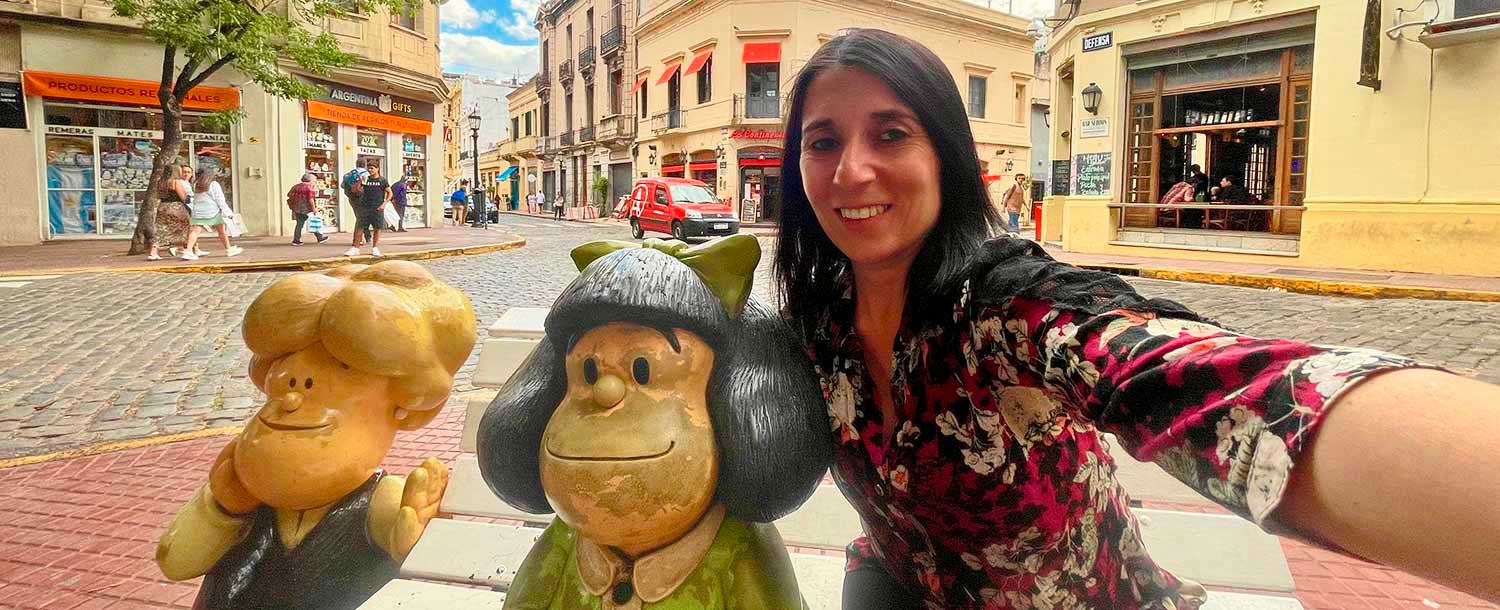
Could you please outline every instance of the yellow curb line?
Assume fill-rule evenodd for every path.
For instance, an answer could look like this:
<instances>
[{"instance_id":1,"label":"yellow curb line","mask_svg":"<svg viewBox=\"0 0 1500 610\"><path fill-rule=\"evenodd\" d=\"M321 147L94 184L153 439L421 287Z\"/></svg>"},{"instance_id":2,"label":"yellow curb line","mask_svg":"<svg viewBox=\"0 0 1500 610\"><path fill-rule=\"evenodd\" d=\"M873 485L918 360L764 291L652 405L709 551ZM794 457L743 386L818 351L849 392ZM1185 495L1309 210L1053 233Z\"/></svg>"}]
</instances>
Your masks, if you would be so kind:
<instances>
[{"instance_id":1,"label":"yellow curb line","mask_svg":"<svg viewBox=\"0 0 1500 610\"><path fill-rule=\"evenodd\" d=\"M12 467L119 451L196 439L237 434L241 431L242 427L229 427L213 428L202 430L114 442L30 456L26 456L4 460L0 460L0 469Z\"/></svg>"},{"instance_id":2,"label":"yellow curb line","mask_svg":"<svg viewBox=\"0 0 1500 610\"><path fill-rule=\"evenodd\" d=\"M1486 302L1500 302L1500 293L1495 292L1374 284L1248 274L1163 269L1117 265L1084 264L1079 267L1108 271L1126 271L1143 278L1265 289L1276 288L1295 293L1381 299L1409 298L1416 299Z\"/></svg>"},{"instance_id":3,"label":"yellow curb line","mask_svg":"<svg viewBox=\"0 0 1500 610\"><path fill-rule=\"evenodd\" d=\"M387 259L410 260L423 260L490 253L524 247L528 242L523 236L513 240L494 244L390 253L378 258L368 254L355 257L335 257L273 261L173 266L89 267L46 270L39 272L24 272L28 275L0 275L7 279L23 279L29 275L59 275L86 273L113 272L207 273L221 274L233 272L315 270L336 267L353 263L365 263Z\"/></svg>"}]
</instances>

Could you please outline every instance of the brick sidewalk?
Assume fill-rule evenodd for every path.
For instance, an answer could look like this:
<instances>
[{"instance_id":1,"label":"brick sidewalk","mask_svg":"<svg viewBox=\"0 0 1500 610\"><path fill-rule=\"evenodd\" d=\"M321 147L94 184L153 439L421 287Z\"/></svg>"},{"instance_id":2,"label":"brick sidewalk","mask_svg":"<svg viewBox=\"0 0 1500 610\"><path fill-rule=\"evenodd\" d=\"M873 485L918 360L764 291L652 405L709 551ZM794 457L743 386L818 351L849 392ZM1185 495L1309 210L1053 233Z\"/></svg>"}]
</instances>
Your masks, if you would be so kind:
<instances>
[{"instance_id":1,"label":"brick sidewalk","mask_svg":"<svg viewBox=\"0 0 1500 610\"><path fill-rule=\"evenodd\" d=\"M329 234L330 239L321 245L310 235L304 235L304 246L292 246L288 236L258 236L233 239L231 243L244 248L244 254L227 258L217 238L200 240L200 247L210 252L209 256L190 262L168 257L165 251L161 261L147 261L145 255L127 256L128 242L124 240L53 240L33 246L0 246L0 277L84 271L135 271L168 270L185 271L260 270L314 268L322 265L308 265L309 260L332 259L346 264L350 260L342 255L351 246L352 234L345 232ZM501 225L485 230L468 227L441 226L421 229L410 229L404 233L382 232L381 253L394 258L429 258L434 256L478 253L517 243L520 238ZM368 243L363 250L368 255Z\"/></svg>"},{"instance_id":2,"label":"brick sidewalk","mask_svg":"<svg viewBox=\"0 0 1500 610\"><path fill-rule=\"evenodd\" d=\"M0 528L0 608L70 610L190 608L198 582L172 583L163 578L152 560L156 541L176 510L196 489L226 437L215 437L0 469L0 501L7 510ZM1308 610L1372 610L1452 608L1500 610L1496 606L1402 573L1285 539L1282 543L1298 590L1296 595ZM464 411L462 401L454 399L431 425L421 431L401 434L384 466L401 475L431 455L452 464L457 455ZM1219 512L1215 506L1188 504L1151 507Z\"/></svg>"}]
</instances>

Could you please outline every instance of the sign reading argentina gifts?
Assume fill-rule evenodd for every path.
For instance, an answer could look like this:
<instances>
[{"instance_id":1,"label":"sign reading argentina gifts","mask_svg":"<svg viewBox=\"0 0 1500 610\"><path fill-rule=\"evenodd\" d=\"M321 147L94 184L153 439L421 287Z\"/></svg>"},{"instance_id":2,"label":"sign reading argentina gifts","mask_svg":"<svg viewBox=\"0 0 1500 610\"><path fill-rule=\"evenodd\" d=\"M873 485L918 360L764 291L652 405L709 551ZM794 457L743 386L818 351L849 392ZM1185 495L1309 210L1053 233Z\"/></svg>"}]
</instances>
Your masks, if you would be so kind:
<instances>
[{"instance_id":1,"label":"sign reading argentina gifts","mask_svg":"<svg viewBox=\"0 0 1500 610\"><path fill-rule=\"evenodd\" d=\"M342 84L314 79L304 79L311 84L319 88L319 94L311 99L336 105L432 123L435 119L435 105L395 96L385 93Z\"/></svg>"}]
</instances>

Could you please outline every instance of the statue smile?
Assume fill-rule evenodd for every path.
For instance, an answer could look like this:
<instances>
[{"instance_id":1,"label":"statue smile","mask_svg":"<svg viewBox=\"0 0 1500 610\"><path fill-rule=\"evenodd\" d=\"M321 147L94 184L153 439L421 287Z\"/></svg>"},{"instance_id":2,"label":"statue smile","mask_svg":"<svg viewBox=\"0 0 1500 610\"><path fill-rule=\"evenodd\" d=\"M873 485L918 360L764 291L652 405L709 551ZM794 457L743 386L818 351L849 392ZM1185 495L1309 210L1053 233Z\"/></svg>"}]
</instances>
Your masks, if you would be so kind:
<instances>
[{"instance_id":1,"label":"statue smile","mask_svg":"<svg viewBox=\"0 0 1500 610\"><path fill-rule=\"evenodd\" d=\"M663 457L669 454L675 447L675 440L670 442L668 447L664 450L654 454L634 456L620 457L576 456L562 455L555 452L549 448L546 449L548 455L556 459L568 461L591 462L621 462L647 460Z\"/></svg>"},{"instance_id":2,"label":"statue smile","mask_svg":"<svg viewBox=\"0 0 1500 610\"><path fill-rule=\"evenodd\" d=\"M275 423L263 418L257 418L262 424L274 430L285 431L314 430L328 427L332 423L325 423L309 425L297 425L281 423Z\"/></svg>"}]
</instances>

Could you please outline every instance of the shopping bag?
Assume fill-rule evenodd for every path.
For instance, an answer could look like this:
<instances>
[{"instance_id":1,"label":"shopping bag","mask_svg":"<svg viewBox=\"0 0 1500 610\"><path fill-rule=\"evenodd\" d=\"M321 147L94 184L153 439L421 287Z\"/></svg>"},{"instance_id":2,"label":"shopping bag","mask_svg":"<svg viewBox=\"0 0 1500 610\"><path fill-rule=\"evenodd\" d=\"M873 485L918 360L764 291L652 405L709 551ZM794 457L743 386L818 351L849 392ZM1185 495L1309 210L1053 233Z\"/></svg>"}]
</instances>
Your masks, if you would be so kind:
<instances>
[{"instance_id":1,"label":"shopping bag","mask_svg":"<svg viewBox=\"0 0 1500 610\"><path fill-rule=\"evenodd\" d=\"M387 205L384 209L384 218L387 227L397 227L401 220L400 214L393 205Z\"/></svg>"},{"instance_id":2,"label":"shopping bag","mask_svg":"<svg viewBox=\"0 0 1500 610\"><path fill-rule=\"evenodd\" d=\"M225 229L229 236L233 238L237 238L244 234L245 229L242 221L238 215L224 217Z\"/></svg>"},{"instance_id":3,"label":"shopping bag","mask_svg":"<svg viewBox=\"0 0 1500 610\"><path fill-rule=\"evenodd\" d=\"M306 223L307 230L313 233L321 233L323 229L323 219L317 214L310 214Z\"/></svg>"}]
</instances>

